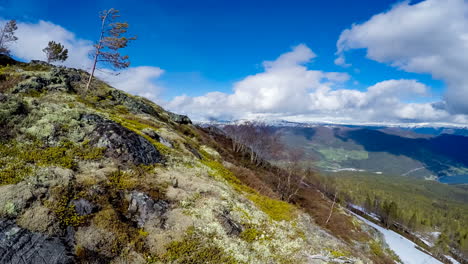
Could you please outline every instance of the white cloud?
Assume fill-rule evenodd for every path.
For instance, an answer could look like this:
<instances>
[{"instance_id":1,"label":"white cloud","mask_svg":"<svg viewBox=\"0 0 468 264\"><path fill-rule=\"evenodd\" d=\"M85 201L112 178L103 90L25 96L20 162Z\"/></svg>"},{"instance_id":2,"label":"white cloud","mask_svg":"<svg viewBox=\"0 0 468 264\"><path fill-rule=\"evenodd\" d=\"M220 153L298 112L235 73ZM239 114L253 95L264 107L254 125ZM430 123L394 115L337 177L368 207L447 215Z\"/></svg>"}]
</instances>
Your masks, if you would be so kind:
<instances>
[{"instance_id":1,"label":"white cloud","mask_svg":"<svg viewBox=\"0 0 468 264\"><path fill-rule=\"evenodd\" d=\"M468 2L463 0L427 0L413 5L406 1L394 6L391 10L374 16L364 23L354 25L349 29L342 32L337 44L338 53L337 64L346 64L344 56L345 52L349 50L362 48L367 49L367 57L373 60L391 65L410 72L431 74L434 78L444 80L448 86L445 96L448 109L453 113L468 114L468 73Z\"/></svg>"},{"instance_id":2,"label":"white cloud","mask_svg":"<svg viewBox=\"0 0 468 264\"><path fill-rule=\"evenodd\" d=\"M91 65L91 61L88 56L93 47L92 46L92 42L78 38L71 32L62 27L49 22L40 20L38 23L32 23L18 22L18 31L15 33L18 39L11 47L11 51L13 55L21 59L28 60L45 60L46 58L42 49L46 47L49 41L54 41L62 43L69 51L69 58L63 65L84 69L88 69Z\"/></svg>"},{"instance_id":3,"label":"white cloud","mask_svg":"<svg viewBox=\"0 0 468 264\"><path fill-rule=\"evenodd\" d=\"M93 50L92 41L82 39L78 38L75 34L60 26L46 21L41 20L36 23L18 22L18 29L15 33L19 40L11 46L11 51L14 56L23 60L45 60L46 58L42 50L51 40L62 43L69 51L69 58L62 64L66 66L83 69L89 71L92 65L92 60L88 54ZM157 102L157 100L162 88L156 85L154 81L162 75L164 71L158 67L142 66L137 67L132 67L116 72L105 69L96 72L96 76L108 82L115 87L137 95L144 96ZM0 25L6 22L0 18ZM105 74L110 71L112 74Z\"/></svg>"},{"instance_id":4,"label":"white cloud","mask_svg":"<svg viewBox=\"0 0 468 264\"><path fill-rule=\"evenodd\" d=\"M335 64L343 67L348 67L352 66L351 64L347 63L346 62L345 58L341 53L334 61Z\"/></svg>"},{"instance_id":5,"label":"white cloud","mask_svg":"<svg viewBox=\"0 0 468 264\"><path fill-rule=\"evenodd\" d=\"M116 88L124 90L132 94L142 96L147 98L156 102L159 101L159 96L161 92L162 88L156 85L154 82L157 78L158 79L165 71L157 67L143 66L137 67L131 67L122 71L113 73L112 75L104 74L99 74L98 76L105 81L106 81L111 85Z\"/></svg>"},{"instance_id":6,"label":"white cloud","mask_svg":"<svg viewBox=\"0 0 468 264\"><path fill-rule=\"evenodd\" d=\"M225 119L249 119L253 118L286 119L293 121L329 121L349 123L358 122L405 122L438 121L455 122L463 120L450 115L442 106L431 103L417 103L416 101L426 98L430 91L429 87L415 80L390 80L379 82L363 91L348 89L336 89L342 87L350 77L344 73L326 72L309 69L303 65L309 62L316 56L306 45L298 45L291 51L279 56L276 60L263 63L264 72L249 76L234 85L232 93L211 92L199 97L179 96L166 104L169 109L188 114L196 120Z\"/></svg>"}]
</instances>

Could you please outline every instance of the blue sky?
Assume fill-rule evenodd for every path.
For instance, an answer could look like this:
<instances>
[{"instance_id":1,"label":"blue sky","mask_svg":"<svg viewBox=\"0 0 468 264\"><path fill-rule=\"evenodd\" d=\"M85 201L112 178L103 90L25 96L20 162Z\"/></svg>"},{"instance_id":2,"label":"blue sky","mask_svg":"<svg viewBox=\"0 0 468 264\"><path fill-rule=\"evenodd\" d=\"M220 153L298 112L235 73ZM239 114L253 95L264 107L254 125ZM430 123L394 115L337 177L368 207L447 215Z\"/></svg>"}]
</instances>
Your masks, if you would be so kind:
<instances>
[{"instance_id":1,"label":"blue sky","mask_svg":"<svg viewBox=\"0 0 468 264\"><path fill-rule=\"evenodd\" d=\"M81 1L70 4L66 1L0 0L0 17L4 19L16 19L21 22L34 24L42 20L58 25L75 34L77 39L94 40L98 34L99 19L97 15L100 10L112 7L121 10L122 19L130 23L130 33L138 35L138 40L132 43L125 51L131 57L132 67L143 66L151 66L163 69L164 73L152 82L164 91L158 94L159 99L169 101L182 94L192 97L200 97L210 92L217 91L229 94L235 89L235 85L247 77L264 71L263 62L273 60L300 44L304 44L316 54L314 58L304 63L308 69L326 72L336 72L347 73L350 77L348 81L337 84L334 88L354 89L365 91L369 87L385 80L409 79L418 81L428 86L428 95L421 97L405 98L404 102L433 102L442 99L446 89L447 80L430 70L410 70L394 65L401 57L383 58L369 58L368 52L373 46L367 45L359 46L360 41L356 41L346 50L346 62L352 64L351 68L334 64L337 54L337 42L344 30L350 29L353 24L364 24L377 14L390 11L399 5L416 6L422 2L438 2L443 5L442 1L436 0L403 2L386 0L355 0L308 1L304 0L276 1L251 0L227 1L212 0L190 1L175 0L165 1ZM453 4L461 4L456 0L447 0Z\"/></svg>"},{"instance_id":2,"label":"blue sky","mask_svg":"<svg viewBox=\"0 0 468 264\"><path fill-rule=\"evenodd\" d=\"M353 24L369 19L372 15L389 9L396 2L384 0L379 1L367 0L349 1L345 0L323 1L250 1L246 0L234 1L205 0L199 1L174 0L170 1L81 1L71 5L66 1L8 0L3 3L2 17L32 22L42 19L62 26L85 39L94 39L98 34L99 21L97 15L99 11L111 7L121 10L122 19L129 22L131 26L131 33L137 35L138 39L125 52L131 56L132 66L151 65L163 68L167 72L160 81L168 88L163 95L167 99L183 93L190 95L201 95L212 90L227 91L231 89L232 83L261 70L258 65L265 60L272 60L292 46L302 43L307 44L318 56L310 67L330 71L348 71L360 84L355 88L362 88L388 78L417 78L434 87L441 88L441 84L430 77L407 73L366 59L359 51L351 59L360 72L356 73L354 69L343 69L333 63L336 50L336 42L342 30Z\"/></svg>"}]
</instances>

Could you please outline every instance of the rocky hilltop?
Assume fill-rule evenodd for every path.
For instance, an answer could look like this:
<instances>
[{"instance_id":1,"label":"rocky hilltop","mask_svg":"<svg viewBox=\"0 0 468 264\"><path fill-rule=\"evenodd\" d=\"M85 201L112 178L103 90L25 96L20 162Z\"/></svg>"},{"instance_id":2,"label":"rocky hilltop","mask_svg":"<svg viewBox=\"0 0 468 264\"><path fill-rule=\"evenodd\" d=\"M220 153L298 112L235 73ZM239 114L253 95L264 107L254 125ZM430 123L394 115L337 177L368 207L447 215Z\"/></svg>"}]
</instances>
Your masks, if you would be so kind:
<instances>
[{"instance_id":1,"label":"rocky hilltop","mask_svg":"<svg viewBox=\"0 0 468 264\"><path fill-rule=\"evenodd\" d=\"M336 205L330 223L324 224L332 203L311 185L301 190L294 204L282 202L267 179L274 174L275 168L267 164L260 168L249 164L243 157L229 150L230 140L218 130L200 128L193 125L188 117L171 113L144 98L133 96L113 88L97 79L88 91L84 89L88 74L80 70L54 66L43 62L21 63L4 56L0 60L0 263L270 263L393 263L392 254L373 230Z\"/></svg>"}]
</instances>

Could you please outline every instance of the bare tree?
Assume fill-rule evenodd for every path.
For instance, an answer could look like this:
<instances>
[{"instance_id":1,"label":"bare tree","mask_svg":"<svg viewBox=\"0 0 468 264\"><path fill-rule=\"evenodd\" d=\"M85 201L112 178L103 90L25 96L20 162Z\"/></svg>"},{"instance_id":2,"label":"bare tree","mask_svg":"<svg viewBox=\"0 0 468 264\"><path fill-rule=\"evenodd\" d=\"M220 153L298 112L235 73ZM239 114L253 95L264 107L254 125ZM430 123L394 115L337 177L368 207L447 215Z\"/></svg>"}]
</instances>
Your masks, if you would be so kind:
<instances>
[{"instance_id":1,"label":"bare tree","mask_svg":"<svg viewBox=\"0 0 468 264\"><path fill-rule=\"evenodd\" d=\"M13 42L14 42L18 39L14 34L17 29L16 21L14 20L9 20L0 30L0 54L2 54L9 55L10 51L8 45Z\"/></svg>"},{"instance_id":2,"label":"bare tree","mask_svg":"<svg viewBox=\"0 0 468 264\"><path fill-rule=\"evenodd\" d=\"M242 152L247 152L251 163L257 166L261 166L264 160L269 160L272 154L282 148L279 138L279 134L273 131L271 127L263 123L246 122L238 125L228 125L224 127L224 131L232 138L232 150L237 153Z\"/></svg>"},{"instance_id":3,"label":"bare tree","mask_svg":"<svg viewBox=\"0 0 468 264\"><path fill-rule=\"evenodd\" d=\"M276 177L276 188L277 192L281 194L281 199L285 201L290 202L297 194L304 182L304 180L308 175L313 174L312 170L304 167L301 163L304 158L304 151L301 149L288 149L283 151L282 156L280 159L283 165L277 170Z\"/></svg>"},{"instance_id":4,"label":"bare tree","mask_svg":"<svg viewBox=\"0 0 468 264\"><path fill-rule=\"evenodd\" d=\"M67 49L61 44L57 42L53 41L49 41L48 45L47 47L43 49L43 51L46 55L47 61L49 63L57 61L65 61L68 57L68 49Z\"/></svg>"},{"instance_id":5,"label":"bare tree","mask_svg":"<svg viewBox=\"0 0 468 264\"><path fill-rule=\"evenodd\" d=\"M94 45L95 51L93 64L91 72L86 88L88 90L98 64L101 63L109 65L115 69L121 69L129 67L130 63L127 55L122 56L117 50L127 47L129 41L135 40L137 37L125 37L129 26L127 22L115 22L120 16L120 11L113 8L110 9L102 11L100 14L101 24L100 36L98 42Z\"/></svg>"},{"instance_id":6,"label":"bare tree","mask_svg":"<svg viewBox=\"0 0 468 264\"><path fill-rule=\"evenodd\" d=\"M328 217L325 223L325 225L326 223L327 225L330 220L333 212L334 207L336 203L336 199L338 194L338 191L336 191L334 195L334 197L332 205L330 209L330 212Z\"/></svg>"}]
</instances>

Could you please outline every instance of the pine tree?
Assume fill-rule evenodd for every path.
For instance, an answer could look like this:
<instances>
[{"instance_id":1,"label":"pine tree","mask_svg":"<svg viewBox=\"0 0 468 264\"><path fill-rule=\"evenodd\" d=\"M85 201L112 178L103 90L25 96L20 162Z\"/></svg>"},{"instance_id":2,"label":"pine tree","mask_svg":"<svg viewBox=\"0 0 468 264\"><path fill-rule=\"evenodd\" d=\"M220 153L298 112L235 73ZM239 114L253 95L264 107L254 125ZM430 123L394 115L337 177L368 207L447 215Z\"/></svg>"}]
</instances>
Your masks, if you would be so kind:
<instances>
[{"instance_id":1,"label":"pine tree","mask_svg":"<svg viewBox=\"0 0 468 264\"><path fill-rule=\"evenodd\" d=\"M367 194L366 199L364 204L364 208L368 213L373 211L373 204L369 194Z\"/></svg>"},{"instance_id":2,"label":"pine tree","mask_svg":"<svg viewBox=\"0 0 468 264\"><path fill-rule=\"evenodd\" d=\"M54 41L49 41L48 45L47 47L43 49L43 51L46 55L47 61L49 63L57 61L65 61L68 57L68 49L65 49L63 45Z\"/></svg>"},{"instance_id":3,"label":"pine tree","mask_svg":"<svg viewBox=\"0 0 468 264\"><path fill-rule=\"evenodd\" d=\"M107 64L108 65L115 69L121 69L129 67L130 64L128 55L122 56L118 51L119 49L127 47L129 41L135 40L137 37L132 37L128 38L124 36L127 32L129 24L115 21L120 17L119 12L121 11L111 8L111 9L102 11L100 14L101 24L100 36L98 42L94 45L95 51L93 64L91 72L86 88L88 90L96 68L99 63Z\"/></svg>"},{"instance_id":4,"label":"pine tree","mask_svg":"<svg viewBox=\"0 0 468 264\"><path fill-rule=\"evenodd\" d=\"M10 51L8 45L13 42L14 42L18 39L14 34L17 29L16 21L14 20L9 20L0 30L0 54L10 55Z\"/></svg>"},{"instance_id":5,"label":"pine tree","mask_svg":"<svg viewBox=\"0 0 468 264\"><path fill-rule=\"evenodd\" d=\"M416 213L413 213L413 214L408 223L408 228L413 231L415 231L417 227L417 218Z\"/></svg>"}]
</instances>

